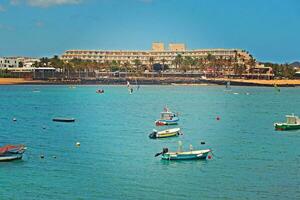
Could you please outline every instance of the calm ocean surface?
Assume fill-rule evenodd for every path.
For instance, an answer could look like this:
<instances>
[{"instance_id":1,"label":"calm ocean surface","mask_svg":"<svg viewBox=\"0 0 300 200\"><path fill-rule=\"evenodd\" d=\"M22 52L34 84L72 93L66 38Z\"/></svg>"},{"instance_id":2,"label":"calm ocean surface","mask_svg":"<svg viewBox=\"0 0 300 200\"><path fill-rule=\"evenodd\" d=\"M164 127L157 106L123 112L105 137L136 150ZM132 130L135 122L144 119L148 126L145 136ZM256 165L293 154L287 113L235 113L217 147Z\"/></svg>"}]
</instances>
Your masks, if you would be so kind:
<instances>
[{"instance_id":1,"label":"calm ocean surface","mask_svg":"<svg viewBox=\"0 0 300 200\"><path fill-rule=\"evenodd\" d=\"M233 91L240 94L224 93L224 87L205 86L197 87L171 86L142 86L140 90L129 95L126 86L78 86L75 90L65 86L0 86L0 145L21 143L29 147L22 161L0 163L0 199L63 199L173 199L300 199L300 131L282 132L274 131L273 122L285 121L285 114L294 113L300 115L300 88L281 88L280 94L273 88L243 87L233 87ZM154 127L154 123L165 105L175 112L179 112L181 119L179 126L185 134L181 137L158 140L152 140L147 137ZM166 147L175 151L179 140L183 141L184 148L188 149L190 143L195 148L212 148L214 152L213 159L205 161L183 161L179 162L163 161L153 155ZM74 117L78 121L69 124L52 122L52 117ZM105 94L101 95L94 93L99 88L105 89ZM74 146L78 140L81 144L80 149ZM37 87L41 92L32 92ZM12 121L13 116L17 118L17 122ZM201 145L200 141L205 141L206 145ZM41 154L45 155L44 159L39 158ZM216 116L220 116L221 120L217 121Z\"/></svg>"}]
</instances>

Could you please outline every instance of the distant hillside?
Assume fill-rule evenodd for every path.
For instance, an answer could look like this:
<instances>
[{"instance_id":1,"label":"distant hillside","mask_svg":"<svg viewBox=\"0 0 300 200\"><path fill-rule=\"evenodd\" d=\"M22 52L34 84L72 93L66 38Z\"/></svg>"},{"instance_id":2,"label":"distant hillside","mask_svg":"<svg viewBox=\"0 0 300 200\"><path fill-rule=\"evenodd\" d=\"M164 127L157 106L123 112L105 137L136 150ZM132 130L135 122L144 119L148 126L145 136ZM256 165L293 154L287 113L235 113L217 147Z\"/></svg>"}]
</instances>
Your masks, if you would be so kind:
<instances>
[{"instance_id":1,"label":"distant hillside","mask_svg":"<svg viewBox=\"0 0 300 200\"><path fill-rule=\"evenodd\" d=\"M300 65L300 62L298 61L288 64L293 67L298 67L299 69Z\"/></svg>"}]
</instances>

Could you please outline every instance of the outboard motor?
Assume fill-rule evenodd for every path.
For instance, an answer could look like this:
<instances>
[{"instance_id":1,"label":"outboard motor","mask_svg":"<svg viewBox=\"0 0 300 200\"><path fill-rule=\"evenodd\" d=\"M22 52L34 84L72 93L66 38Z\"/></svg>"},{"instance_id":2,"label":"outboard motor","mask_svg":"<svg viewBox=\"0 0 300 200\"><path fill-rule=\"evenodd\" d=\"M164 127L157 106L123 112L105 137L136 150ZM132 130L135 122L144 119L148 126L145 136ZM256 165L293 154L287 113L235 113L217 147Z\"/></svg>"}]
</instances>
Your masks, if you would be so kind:
<instances>
[{"instance_id":1,"label":"outboard motor","mask_svg":"<svg viewBox=\"0 0 300 200\"><path fill-rule=\"evenodd\" d=\"M150 135L149 133L149 138L153 139L157 138L157 131L153 131Z\"/></svg>"},{"instance_id":2,"label":"outboard motor","mask_svg":"<svg viewBox=\"0 0 300 200\"><path fill-rule=\"evenodd\" d=\"M164 154L168 152L168 148L163 148L162 154Z\"/></svg>"},{"instance_id":3,"label":"outboard motor","mask_svg":"<svg viewBox=\"0 0 300 200\"><path fill-rule=\"evenodd\" d=\"M155 154L155 157L160 156L158 155L164 154L168 152L168 148L163 148L162 152L158 153Z\"/></svg>"}]
</instances>

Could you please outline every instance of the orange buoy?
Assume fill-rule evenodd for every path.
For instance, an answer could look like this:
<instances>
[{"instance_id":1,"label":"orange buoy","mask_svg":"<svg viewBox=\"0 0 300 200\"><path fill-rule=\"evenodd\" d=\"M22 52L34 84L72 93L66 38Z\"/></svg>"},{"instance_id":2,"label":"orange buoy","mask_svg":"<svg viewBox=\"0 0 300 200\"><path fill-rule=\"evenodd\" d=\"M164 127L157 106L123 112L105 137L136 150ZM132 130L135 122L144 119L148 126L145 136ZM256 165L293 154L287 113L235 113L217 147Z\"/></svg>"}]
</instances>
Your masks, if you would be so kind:
<instances>
[{"instance_id":1,"label":"orange buoy","mask_svg":"<svg viewBox=\"0 0 300 200\"><path fill-rule=\"evenodd\" d=\"M213 157L210 155L208 155L208 159L211 159Z\"/></svg>"}]
</instances>

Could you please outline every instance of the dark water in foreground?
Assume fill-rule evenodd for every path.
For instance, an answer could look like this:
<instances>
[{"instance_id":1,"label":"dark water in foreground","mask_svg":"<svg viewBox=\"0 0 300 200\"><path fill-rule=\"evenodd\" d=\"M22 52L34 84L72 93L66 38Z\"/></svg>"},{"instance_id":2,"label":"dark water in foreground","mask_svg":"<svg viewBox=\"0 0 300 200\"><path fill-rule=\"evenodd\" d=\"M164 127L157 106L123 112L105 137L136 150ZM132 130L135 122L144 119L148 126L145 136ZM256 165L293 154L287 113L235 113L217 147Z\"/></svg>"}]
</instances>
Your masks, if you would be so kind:
<instances>
[{"instance_id":1,"label":"dark water in foreground","mask_svg":"<svg viewBox=\"0 0 300 200\"><path fill-rule=\"evenodd\" d=\"M170 199L300 199L300 131L284 132L273 131L273 122L284 121L284 114L294 113L300 115L300 88L283 88L279 94L272 88L234 87L232 91L240 94L226 93L222 87L145 86L130 96L126 87L112 86L97 87L93 86L84 86L71 89L65 86L0 86L0 144L15 143L27 144L28 148L23 160L9 163L0 163L0 199ZM158 116L164 105L168 105L171 109L180 113L180 126L186 135L180 137L160 140L149 140L148 135L154 127L154 121ZM196 148L213 148L215 156L211 160L199 161L170 162L154 158L154 154L166 146L174 150L181 139L186 150L191 143ZM77 119L76 123L67 124L51 122L52 117L69 116ZM99 95L94 92L99 88L105 88L105 94ZM81 144L80 149L74 146L78 140ZM39 88L40 92L32 92L34 88ZM206 145L201 145L199 141L206 141ZM220 116L221 120L217 121L215 116ZM17 118L17 122L12 121L13 116ZM40 159L41 154L45 155L45 159Z\"/></svg>"}]
</instances>

